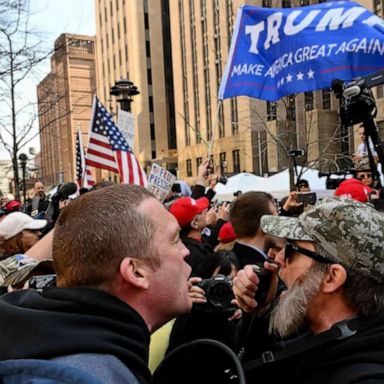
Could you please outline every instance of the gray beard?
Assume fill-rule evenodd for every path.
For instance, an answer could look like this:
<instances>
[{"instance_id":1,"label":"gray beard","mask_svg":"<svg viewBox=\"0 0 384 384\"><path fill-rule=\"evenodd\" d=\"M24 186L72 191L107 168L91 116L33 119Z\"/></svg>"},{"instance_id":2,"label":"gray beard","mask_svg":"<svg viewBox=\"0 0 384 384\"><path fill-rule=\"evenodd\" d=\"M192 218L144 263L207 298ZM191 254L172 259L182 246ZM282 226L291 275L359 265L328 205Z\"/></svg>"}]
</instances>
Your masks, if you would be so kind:
<instances>
[{"instance_id":1,"label":"gray beard","mask_svg":"<svg viewBox=\"0 0 384 384\"><path fill-rule=\"evenodd\" d=\"M279 300L276 306L272 311L269 326L269 332L274 334L282 338L285 338L296 332L304 323L306 315L307 315L308 307L313 297L318 293L324 274L323 272L317 271L313 271L312 269L299 277L290 288L286 291L284 295L280 296Z\"/></svg>"}]
</instances>

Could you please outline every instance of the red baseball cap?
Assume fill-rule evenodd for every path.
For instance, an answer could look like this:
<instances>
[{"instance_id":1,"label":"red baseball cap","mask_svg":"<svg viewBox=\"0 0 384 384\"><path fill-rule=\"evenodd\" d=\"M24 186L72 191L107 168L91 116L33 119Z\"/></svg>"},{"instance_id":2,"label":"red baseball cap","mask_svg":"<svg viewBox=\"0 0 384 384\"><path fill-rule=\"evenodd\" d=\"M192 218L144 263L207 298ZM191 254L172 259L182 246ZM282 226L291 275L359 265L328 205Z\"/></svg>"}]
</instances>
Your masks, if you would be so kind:
<instances>
[{"instance_id":1,"label":"red baseball cap","mask_svg":"<svg viewBox=\"0 0 384 384\"><path fill-rule=\"evenodd\" d=\"M236 239L236 235L233 228L232 224L229 222L227 222L221 227L218 234L218 238L220 241L220 242L225 244L233 241Z\"/></svg>"},{"instance_id":2,"label":"red baseball cap","mask_svg":"<svg viewBox=\"0 0 384 384\"><path fill-rule=\"evenodd\" d=\"M369 196L374 191L369 187L363 184L361 181L354 178L352 178L342 182L336 190L335 192L335 196L346 197L360 202L365 203L369 200Z\"/></svg>"},{"instance_id":3,"label":"red baseball cap","mask_svg":"<svg viewBox=\"0 0 384 384\"><path fill-rule=\"evenodd\" d=\"M184 197L176 200L171 206L169 210L171 214L173 214L177 220L180 226L183 227L188 224L193 220L196 215L201 213L209 207L209 200L205 197L200 198L196 200L190 197Z\"/></svg>"}]
</instances>

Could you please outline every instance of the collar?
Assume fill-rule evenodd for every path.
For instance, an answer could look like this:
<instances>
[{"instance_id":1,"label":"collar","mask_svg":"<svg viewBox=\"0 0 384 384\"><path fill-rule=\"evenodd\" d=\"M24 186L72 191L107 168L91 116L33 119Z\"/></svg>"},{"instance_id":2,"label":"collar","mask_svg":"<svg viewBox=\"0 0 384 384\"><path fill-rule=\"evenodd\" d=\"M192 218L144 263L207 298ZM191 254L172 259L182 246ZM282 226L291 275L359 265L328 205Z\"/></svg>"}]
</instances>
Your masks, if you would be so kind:
<instances>
[{"instance_id":1,"label":"collar","mask_svg":"<svg viewBox=\"0 0 384 384\"><path fill-rule=\"evenodd\" d=\"M261 254L267 261L268 257L264 250L261 249L254 245L249 243L245 243L237 240L236 242L240 244L251 248L255 250Z\"/></svg>"}]
</instances>

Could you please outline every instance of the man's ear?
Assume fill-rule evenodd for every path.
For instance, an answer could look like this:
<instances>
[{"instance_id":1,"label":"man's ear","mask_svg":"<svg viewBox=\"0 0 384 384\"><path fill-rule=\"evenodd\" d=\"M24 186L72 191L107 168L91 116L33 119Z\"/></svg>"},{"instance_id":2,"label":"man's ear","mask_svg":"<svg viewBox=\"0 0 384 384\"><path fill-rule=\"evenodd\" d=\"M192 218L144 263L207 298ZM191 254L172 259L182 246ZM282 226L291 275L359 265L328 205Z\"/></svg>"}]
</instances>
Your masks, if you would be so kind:
<instances>
[{"instance_id":1,"label":"man's ear","mask_svg":"<svg viewBox=\"0 0 384 384\"><path fill-rule=\"evenodd\" d=\"M342 265L338 264L331 264L329 267L321 286L321 290L326 293L330 293L334 292L343 286L347 278L347 271Z\"/></svg>"},{"instance_id":2,"label":"man's ear","mask_svg":"<svg viewBox=\"0 0 384 384\"><path fill-rule=\"evenodd\" d=\"M138 288L145 289L149 287L148 275L148 271L140 260L135 259L133 258L127 257L122 260L120 267L120 273L122 277L127 283L132 285Z\"/></svg>"}]
</instances>

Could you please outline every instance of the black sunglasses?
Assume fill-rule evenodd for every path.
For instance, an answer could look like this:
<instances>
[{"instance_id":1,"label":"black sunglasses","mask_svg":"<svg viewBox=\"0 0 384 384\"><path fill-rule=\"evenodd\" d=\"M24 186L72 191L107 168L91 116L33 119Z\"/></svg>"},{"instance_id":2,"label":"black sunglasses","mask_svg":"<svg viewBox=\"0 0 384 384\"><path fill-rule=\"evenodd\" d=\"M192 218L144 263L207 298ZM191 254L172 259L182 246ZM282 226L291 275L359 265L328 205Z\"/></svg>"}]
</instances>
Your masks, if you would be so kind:
<instances>
[{"instance_id":1,"label":"black sunglasses","mask_svg":"<svg viewBox=\"0 0 384 384\"><path fill-rule=\"evenodd\" d=\"M304 248L299 247L292 243L288 241L287 242L285 246L284 257L285 261L294 255L292 254L296 252L297 252L302 254L315 260L321 263L326 263L330 264L334 263L330 260L322 256L317 253Z\"/></svg>"}]
</instances>

